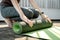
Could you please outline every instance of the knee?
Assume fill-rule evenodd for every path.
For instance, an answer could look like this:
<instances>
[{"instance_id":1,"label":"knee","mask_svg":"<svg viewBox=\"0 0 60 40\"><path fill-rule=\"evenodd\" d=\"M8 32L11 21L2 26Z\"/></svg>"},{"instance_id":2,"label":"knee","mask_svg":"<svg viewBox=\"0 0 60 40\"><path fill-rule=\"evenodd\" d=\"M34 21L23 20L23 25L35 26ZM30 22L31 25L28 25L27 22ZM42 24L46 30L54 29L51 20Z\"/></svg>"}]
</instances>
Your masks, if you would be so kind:
<instances>
[{"instance_id":1,"label":"knee","mask_svg":"<svg viewBox=\"0 0 60 40\"><path fill-rule=\"evenodd\" d=\"M33 18L38 18L39 14L39 13L40 12L36 11L35 10Z\"/></svg>"},{"instance_id":2,"label":"knee","mask_svg":"<svg viewBox=\"0 0 60 40\"><path fill-rule=\"evenodd\" d=\"M39 12L37 10L33 9L31 9L33 12L34 13L33 18L38 18L39 14Z\"/></svg>"}]
</instances>

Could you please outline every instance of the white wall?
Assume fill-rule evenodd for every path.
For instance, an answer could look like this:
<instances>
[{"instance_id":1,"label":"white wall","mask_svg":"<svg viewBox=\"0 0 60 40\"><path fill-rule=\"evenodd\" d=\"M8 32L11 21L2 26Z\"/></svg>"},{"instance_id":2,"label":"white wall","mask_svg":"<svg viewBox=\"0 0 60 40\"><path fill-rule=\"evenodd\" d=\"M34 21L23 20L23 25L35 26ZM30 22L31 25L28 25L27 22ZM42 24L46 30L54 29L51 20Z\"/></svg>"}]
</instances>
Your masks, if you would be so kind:
<instances>
[{"instance_id":1,"label":"white wall","mask_svg":"<svg viewBox=\"0 0 60 40\"><path fill-rule=\"evenodd\" d=\"M36 2L42 10L43 11L44 11L46 15L47 15L52 19L60 19L60 0L35 0ZM21 0L20 5L21 7L28 7L33 8L29 2L29 0ZM0 12L0 20L3 20L4 18L3 19ZM1 1L2 0L0 0L0 1ZM21 4L22 4L23 5L21 5Z\"/></svg>"},{"instance_id":2,"label":"white wall","mask_svg":"<svg viewBox=\"0 0 60 40\"><path fill-rule=\"evenodd\" d=\"M44 8L49 8L60 9L60 0L35 0L36 2L39 6L39 7ZM31 5L29 1L30 0L21 0L20 4L21 6L22 7L31 7ZM21 5L21 4L22 4L23 5Z\"/></svg>"}]
</instances>

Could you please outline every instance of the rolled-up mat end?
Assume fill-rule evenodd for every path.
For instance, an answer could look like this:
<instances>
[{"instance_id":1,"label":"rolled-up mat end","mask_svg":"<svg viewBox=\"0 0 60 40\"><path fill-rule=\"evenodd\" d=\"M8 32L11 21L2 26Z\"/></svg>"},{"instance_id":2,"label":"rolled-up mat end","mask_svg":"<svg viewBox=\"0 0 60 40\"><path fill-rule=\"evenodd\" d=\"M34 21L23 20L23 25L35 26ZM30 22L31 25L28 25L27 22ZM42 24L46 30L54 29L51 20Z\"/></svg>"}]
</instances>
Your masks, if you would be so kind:
<instances>
[{"instance_id":1,"label":"rolled-up mat end","mask_svg":"<svg viewBox=\"0 0 60 40\"><path fill-rule=\"evenodd\" d=\"M19 34L23 33L22 32L22 26L18 23L20 22L14 22L13 24L13 28L12 28L14 32L14 33Z\"/></svg>"}]
</instances>

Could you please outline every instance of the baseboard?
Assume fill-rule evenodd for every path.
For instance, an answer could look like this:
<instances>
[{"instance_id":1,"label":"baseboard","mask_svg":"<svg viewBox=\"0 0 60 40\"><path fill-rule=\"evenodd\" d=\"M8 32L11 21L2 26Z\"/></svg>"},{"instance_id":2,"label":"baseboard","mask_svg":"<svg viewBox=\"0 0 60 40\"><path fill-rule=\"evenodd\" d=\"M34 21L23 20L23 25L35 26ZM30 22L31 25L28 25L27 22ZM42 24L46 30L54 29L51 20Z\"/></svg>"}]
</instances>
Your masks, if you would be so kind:
<instances>
[{"instance_id":1,"label":"baseboard","mask_svg":"<svg viewBox=\"0 0 60 40\"><path fill-rule=\"evenodd\" d=\"M0 20L0 22L4 22L4 20Z\"/></svg>"},{"instance_id":2,"label":"baseboard","mask_svg":"<svg viewBox=\"0 0 60 40\"><path fill-rule=\"evenodd\" d=\"M53 21L60 21L60 19L50 19Z\"/></svg>"},{"instance_id":3,"label":"baseboard","mask_svg":"<svg viewBox=\"0 0 60 40\"><path fill-rule=\"evenodd\" d=\"M53 21L60 21L60 19L50 19ZM0 20L0 22L4 22L4 20Z\"/></svg>"}]
</instances>

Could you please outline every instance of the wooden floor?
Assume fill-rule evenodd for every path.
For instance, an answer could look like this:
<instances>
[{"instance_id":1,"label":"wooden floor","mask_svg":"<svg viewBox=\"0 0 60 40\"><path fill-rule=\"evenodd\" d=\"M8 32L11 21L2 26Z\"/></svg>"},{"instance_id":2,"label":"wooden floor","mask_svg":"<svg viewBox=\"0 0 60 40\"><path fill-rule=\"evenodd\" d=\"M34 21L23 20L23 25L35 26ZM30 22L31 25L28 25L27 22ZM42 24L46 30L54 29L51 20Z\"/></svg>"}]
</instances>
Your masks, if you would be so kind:
<instances>
[{"instance_id":1,"label":"wooden floor","mask_svg":"<svg viewBox=\"0 0 60 40\"><path fill-rule=\"evenodd\" d=\"M53 23L53 27L54 26L60 27L60 21L54 21Z\"/></svg>"}]
</instances>

